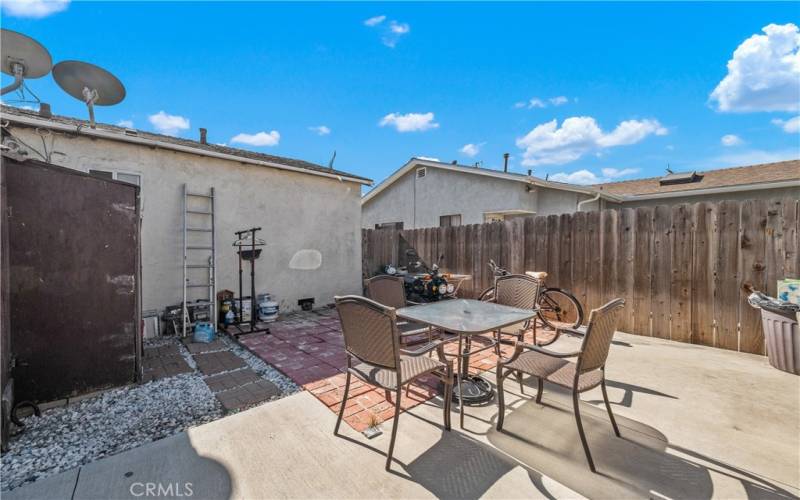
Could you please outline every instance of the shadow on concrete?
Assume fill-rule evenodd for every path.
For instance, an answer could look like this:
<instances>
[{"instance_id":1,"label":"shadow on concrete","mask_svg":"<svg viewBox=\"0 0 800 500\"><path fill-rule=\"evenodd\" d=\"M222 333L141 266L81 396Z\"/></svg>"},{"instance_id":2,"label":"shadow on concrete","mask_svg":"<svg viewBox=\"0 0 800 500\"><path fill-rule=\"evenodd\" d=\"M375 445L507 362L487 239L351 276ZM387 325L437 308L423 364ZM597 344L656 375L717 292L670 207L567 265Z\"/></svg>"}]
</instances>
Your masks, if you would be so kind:
<instances>
[{"instance_id":1,"label":"shadow on concrete","mask_svg":"<svg viewBox=\"0 0 800 500\"><path fill-rule=\"evenodd\" d=\"M672 399L678 399L677 397L665 393L640 386L606 379L606 385L611 388L617 388L623 390L624 394L622 400L618 402L610 399L610 404L628 407L632 406L634 393L644 394L662 397ZM587 400L588 403L602 405L604 401L601 399L597 399L593 400Z\"/></svg>"},{"instance_id":2,"label":"shadow on concrete","mask_svg":"<svg viewBox=\"0 0 800 500\"><path fill-rule=\"evenodd\" d=\"M666 437L656 429L641 423L616 415L623 438L615 437L606 413L602 409L583 403L581 409L585 431L598 472L594 474L589 470L579 438L571 403L563 394L546 393L542 405L528 400L518 408L507 411L503 431L490 430L487 437L493 446L529 467L590 498L657 497L706 499L715 496L711 472L723 474L740 481L746 491L759 498L794 498L790 492L749 472L721 463L688 450L670 447Z\"/></svg>"},{"instance_id":3,"label":"shadow on concrete","mask_svg":"<svg viewBox=\"0 0 800 500\"><path fill-rule=\"evenodd\" d=\"M187 433L183 433L89 464L81 469L72 499L76 499L176 498L229 499L232 491L230 474L224 465L215 460L198 455Z\"/></svg>"}]
</instances>

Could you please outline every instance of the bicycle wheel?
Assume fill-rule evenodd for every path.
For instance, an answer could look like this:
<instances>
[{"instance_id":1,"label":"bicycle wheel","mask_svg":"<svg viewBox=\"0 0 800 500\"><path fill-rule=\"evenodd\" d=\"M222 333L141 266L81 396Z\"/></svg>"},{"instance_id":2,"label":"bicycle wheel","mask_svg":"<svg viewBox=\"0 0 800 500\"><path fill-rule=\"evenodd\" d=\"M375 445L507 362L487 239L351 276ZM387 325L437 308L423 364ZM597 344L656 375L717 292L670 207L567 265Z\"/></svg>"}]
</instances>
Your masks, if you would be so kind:
<instances>
[{"instance_id":1,"label":"bicycle wheel","mask_svg":"<svg viewBox=\"0 0 800 500\"><path fill-rule=\"evenodd\" d=\"M557 288L547 288L541 294L539 305L540 310L538 316L544 325L553 329L560 327L566 327L575 328L580 326L583 321L583 311L581 305L575 297L567 291Z\"/></svg>"}]
</instances>

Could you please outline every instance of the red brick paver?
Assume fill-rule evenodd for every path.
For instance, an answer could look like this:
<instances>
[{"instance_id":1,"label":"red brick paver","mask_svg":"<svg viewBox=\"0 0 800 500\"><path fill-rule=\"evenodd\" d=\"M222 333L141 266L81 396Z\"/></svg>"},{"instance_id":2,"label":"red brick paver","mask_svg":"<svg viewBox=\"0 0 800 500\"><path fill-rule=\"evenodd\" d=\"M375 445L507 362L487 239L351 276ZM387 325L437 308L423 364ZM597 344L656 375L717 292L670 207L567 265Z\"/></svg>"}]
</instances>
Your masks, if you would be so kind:
<instances>
[{"instance_id":1,"label":"red brick paver","mask_svg":"<svg viewBox=\"0 0 800 500\"><path fill-rule=\"evenodd\" d=\"M311 393L335 413L340 410L344 391L346 358L340 323L334 309L322 310L288 315L270 326L271 334L259 334L240 336L239 341L252 352L282 372ZM385 421L394 417L394 400L387 401L384 392L353 378L345 407L344 420L357 431L363 431L372 423ZM407 396L404 388L401 400L401 408L405 410L418 405L438 395L438 379L433 376L427 376L413 383ZM496 367L497 358L492 349L471 356L469 372L476 374ZM455 342L446 345L446 353L455 354L458 348ZM506 356L511 354L510 346L503 346L503 352ZM533 341L530 333L525 340Z\"/></svg>"}]
</instances>

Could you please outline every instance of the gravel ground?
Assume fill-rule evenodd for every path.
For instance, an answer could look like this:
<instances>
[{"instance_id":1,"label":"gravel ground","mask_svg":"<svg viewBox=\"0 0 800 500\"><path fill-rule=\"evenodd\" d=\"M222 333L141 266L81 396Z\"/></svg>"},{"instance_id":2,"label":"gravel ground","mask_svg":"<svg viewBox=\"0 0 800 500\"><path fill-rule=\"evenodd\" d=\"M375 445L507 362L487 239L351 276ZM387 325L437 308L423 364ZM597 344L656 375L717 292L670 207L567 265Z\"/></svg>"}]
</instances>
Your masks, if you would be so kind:
<instances>
[{"instance_id":1,"label":"gravel ground","mask_svg":"<svg viewBox=\"0 0 800 500\"><path fill-rule=\"evenodd\" d=\"M111 390L67 406L44 411L41 417L31 416L23 419L26 429L10 440L8 453L3 454L1 462L0 490L9 490L26 483L113 455L180 432L190 427L216 420L224 415L223 408L203 381L201 374L197 371L139 385L133 385ZM225 336L221 336L232 351L245 360L250 367L261 376L277 385L285 396L300 390L291 380ZM191 367L196 369L195 363L183 345L180 350ZM178 342L174 339L167 338L148 343L148 345L161 345Z\"/></svg>"}]
</instances>

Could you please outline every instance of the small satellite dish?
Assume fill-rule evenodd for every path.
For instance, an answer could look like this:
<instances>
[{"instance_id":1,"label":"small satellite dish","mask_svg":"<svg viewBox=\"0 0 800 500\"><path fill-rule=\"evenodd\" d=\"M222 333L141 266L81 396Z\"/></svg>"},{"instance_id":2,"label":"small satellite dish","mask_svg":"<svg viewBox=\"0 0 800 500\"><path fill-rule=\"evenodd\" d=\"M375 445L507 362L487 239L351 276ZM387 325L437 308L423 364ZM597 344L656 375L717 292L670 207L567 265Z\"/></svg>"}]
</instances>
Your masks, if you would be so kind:
<instances>
[{"instance_id":1,"label":"small satellite dish","mask_svg":"<svg viewBox=\"0 0 800 500\"><path fill-rule=\"evenodd\" d=\"M1 29L0 46L0 53L2 57L1 68L2 72L14 77L14 83L0 89L0 95L4 95L21 87L26 78L33 79L42 77L48 74L52 67L52 59L47 49L35 40L25 35L8 29Z\"/></svg>"},{"instance_id":2,"label":"small satellite dish","mask_svg":"<svg viewBox=\"0 0 800 500\"><path fill-rule=\"evenodd\" d=\"M110 106L121 102L127 94L123 85L113 74L104 69L89 63L78 61L63 61L56 64L52 69L54 78L60 87L71 96L86 103L89 111L91 128L95 128L94 111L94 105Z\"/></svg>"}]
</instances>

